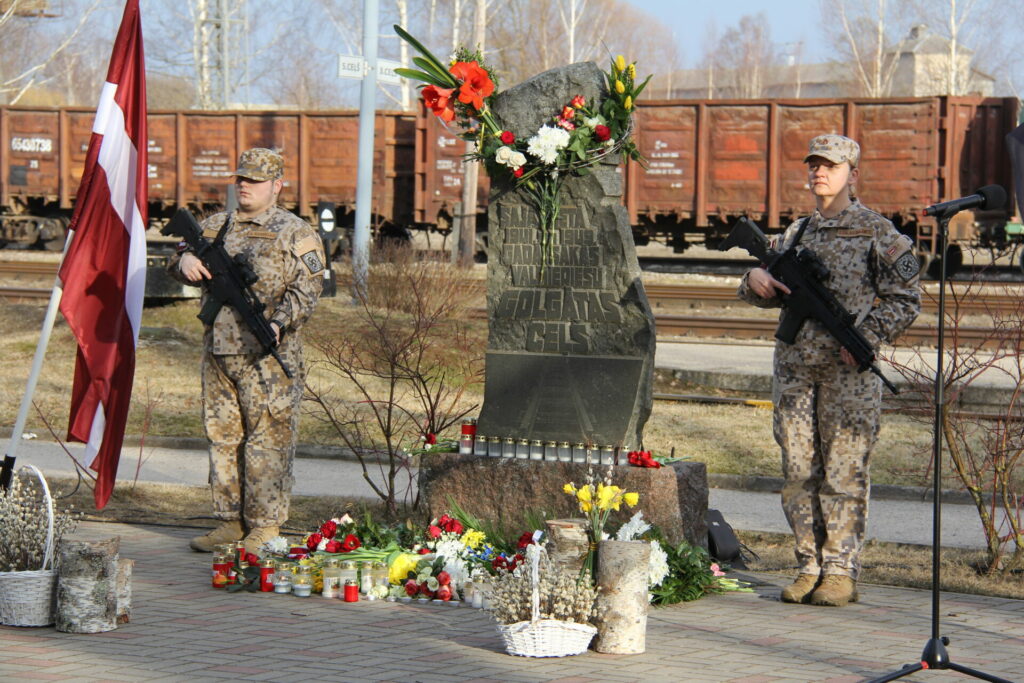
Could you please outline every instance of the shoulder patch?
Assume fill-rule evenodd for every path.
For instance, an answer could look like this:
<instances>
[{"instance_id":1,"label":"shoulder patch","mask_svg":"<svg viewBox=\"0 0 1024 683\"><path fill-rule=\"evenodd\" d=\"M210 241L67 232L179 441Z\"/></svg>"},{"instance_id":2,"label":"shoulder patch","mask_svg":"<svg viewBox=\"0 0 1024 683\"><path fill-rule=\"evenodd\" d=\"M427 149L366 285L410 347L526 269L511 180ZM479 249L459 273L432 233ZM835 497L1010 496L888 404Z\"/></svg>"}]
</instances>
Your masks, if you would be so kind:
<instances>
[{"instance_id":1,"label":"shoulder patch","mask_svg":"<svg viewBox=\"0 0 1024 683\"><path fill-rule=\"evenodd\" d=\"M219 229L213 228L207 228L202 231L202 237L209 239L215 239L219 233Z\"/></svg>"},{"instance_id":2,"label":"shoulder patch","mask_svg":"<svg viewBox=\"0 0 1024 683\"><path fill-rule=\"evenodd\" d=\"M838 237L874 237L875 232L872 228L866 227L859 228L839 228L836 233Z\"/></svg>"},{"instance_id":3,"label":"shoulder patch","mask_svg":"<svg viewBox=\"0 0 1024 683\"><path fill-rule=\"evenodd\" d=\"M893 265L893 269L901 278L904 282L908 282L918 274L920 267L916 257L911 250L907 250L897 259Z\"/></svg>"},{"instance_id":4,"label":"shoulder patch","mask_svg":"<svg viewBox=\"0 0 1024 683\"><path fill-rule=\"evenodd\" d=\"M311 276L323 271L325 267L317 250L311 250L299 256L309 272Z\"/></svg>"},{"instance_id":5,"label":"shoulder patch","mask_svg":"<svg viewBox=\"0 0 1024 683\"><path fill-rule=\"evenodd\" d=\"M322 242L318 235L312 234L299 240L294 246L293 251L300 259L306 267L309 275L314 275L323 271L325 267Z\"/></svg>"}]
</instances>

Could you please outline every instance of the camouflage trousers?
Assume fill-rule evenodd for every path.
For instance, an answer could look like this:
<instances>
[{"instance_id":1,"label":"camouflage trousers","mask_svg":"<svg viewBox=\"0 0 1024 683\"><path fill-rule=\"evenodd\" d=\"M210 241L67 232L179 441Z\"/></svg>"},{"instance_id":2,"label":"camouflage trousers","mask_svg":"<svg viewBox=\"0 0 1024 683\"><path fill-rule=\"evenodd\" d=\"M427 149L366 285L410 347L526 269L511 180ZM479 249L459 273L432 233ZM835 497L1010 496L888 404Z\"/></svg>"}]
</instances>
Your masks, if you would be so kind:
<instances>
[{"instance_id":1,"label":"camouflage trousers","mask_svg":"<svg viewBox=\"0 0 1024 683\"><path fill-rule=\"evenodd\" d=\"M222 355L204 354L202 366L203 416L207 437L210 442L210 479L215 517L222 520L242 520L248 528L279 525L287 519L293 482L292 468L295 448L298 406L303 388L301 350L294 345L284 345L279 351L295 377L289 380L273 357L252 354Z\"/></svg>"},{"instance_id":2,"label":"camouflage trousers","mask_svg":"<svg viewBox=\"0 0 1024 683\"><path fill-rule=\"evenodd\" d=\"M846 575L856 579L860 569L859 554L863 545L868 511L869 487L869 456L878 436L881 401L881 383L875 375L842 364L810 365L782 362L776 359L774 377L774 435L781 448L784 479L782 506L795 537L795 552L801 573Z\"/></svg>"}]
</instances>

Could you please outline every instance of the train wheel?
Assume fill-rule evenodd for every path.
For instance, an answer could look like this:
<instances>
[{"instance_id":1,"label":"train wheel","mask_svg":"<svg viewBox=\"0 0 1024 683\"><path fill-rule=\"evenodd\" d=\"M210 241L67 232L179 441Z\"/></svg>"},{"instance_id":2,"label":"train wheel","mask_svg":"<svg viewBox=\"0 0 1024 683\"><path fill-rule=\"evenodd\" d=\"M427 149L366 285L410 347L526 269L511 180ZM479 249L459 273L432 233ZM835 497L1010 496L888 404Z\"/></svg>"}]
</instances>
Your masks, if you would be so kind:
<instances>
[{"instance_id":1,"label":"train wheel","mask_svg":"<svg viewBox=\"0 0 1024 683\"><path fill-rule=\"evenodd\" d=\"M947 246L945 254L946 260L946 273L947 277L951 277L957 273L962 267L963 263L963 254L959 245L955 244L951 244ZM941 276L942 258L935 256L928 268L928 275L934 279L938 279Z\"/></svg>"}]
</instances>

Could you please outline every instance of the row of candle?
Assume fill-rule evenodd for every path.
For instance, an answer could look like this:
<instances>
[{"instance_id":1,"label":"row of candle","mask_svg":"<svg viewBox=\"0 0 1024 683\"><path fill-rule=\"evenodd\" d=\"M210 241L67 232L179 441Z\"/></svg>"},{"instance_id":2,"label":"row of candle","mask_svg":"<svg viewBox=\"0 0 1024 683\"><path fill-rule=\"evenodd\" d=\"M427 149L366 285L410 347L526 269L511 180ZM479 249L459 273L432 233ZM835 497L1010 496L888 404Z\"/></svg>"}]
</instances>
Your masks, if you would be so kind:
<instances>
[{"instance_id":1,"label":"row of candle","mask_svg":"<svg viewBox=\"0 0 1024 683\"><path fill-rule=\"evenodd\" d=\"M614 446L608 445L600 448L582 443L571 444L566 441L562 442L507 438L476 435L468 438L464 434L460 442L459 454L466 455L512 458L537 461L584 463L605 466L618 464L617 452Z\"/></svg>"}]
</instances>

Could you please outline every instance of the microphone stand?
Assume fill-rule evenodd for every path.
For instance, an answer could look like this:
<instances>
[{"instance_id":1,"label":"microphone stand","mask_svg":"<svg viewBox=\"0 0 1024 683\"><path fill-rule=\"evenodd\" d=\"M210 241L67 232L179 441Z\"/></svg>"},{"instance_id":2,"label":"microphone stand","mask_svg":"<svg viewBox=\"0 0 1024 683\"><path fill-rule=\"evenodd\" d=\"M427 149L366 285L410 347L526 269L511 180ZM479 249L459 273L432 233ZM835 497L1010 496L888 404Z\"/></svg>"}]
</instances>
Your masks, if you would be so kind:
<instances>
[{"instance_id":1,"label":"microphone stand","mask_svg":"<svg viewBox=\"0 0 1024 683\"><path fill-rule=\"evenodd\" d=\"M949 637L940 636L940 589L941 517L942 416L944 397L944 377L943 372L945 316L945 292L947 273L947 259L948 221L959 209L951 207L937 217L939 243L940 265L938 315L937 354L934 387L933 455L933 509L931 637L926 643L919 662L905 665L902 669L870 680L869 683L882 683L895 680L925 669L952 670L983 680L999 683L1013 683L1006 679L969 668L951 661L945 646L949 644Z\"/></svg>"}]
</instances>

